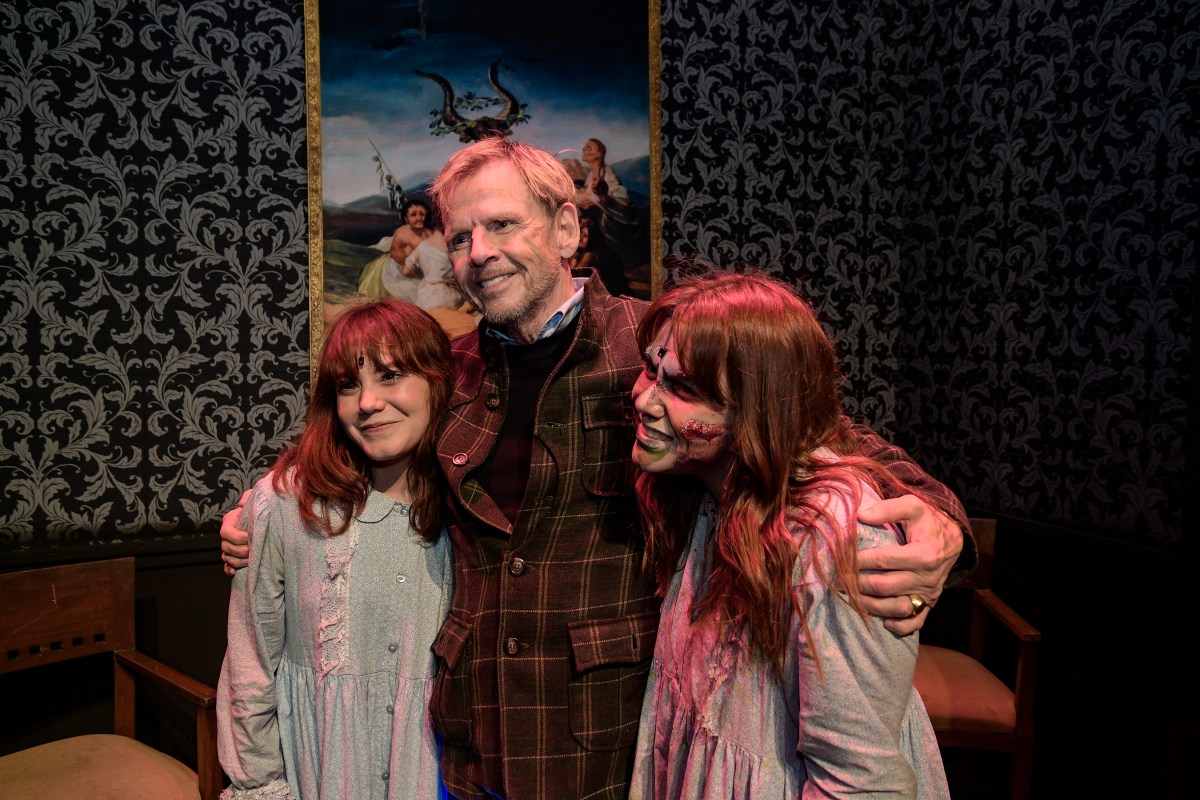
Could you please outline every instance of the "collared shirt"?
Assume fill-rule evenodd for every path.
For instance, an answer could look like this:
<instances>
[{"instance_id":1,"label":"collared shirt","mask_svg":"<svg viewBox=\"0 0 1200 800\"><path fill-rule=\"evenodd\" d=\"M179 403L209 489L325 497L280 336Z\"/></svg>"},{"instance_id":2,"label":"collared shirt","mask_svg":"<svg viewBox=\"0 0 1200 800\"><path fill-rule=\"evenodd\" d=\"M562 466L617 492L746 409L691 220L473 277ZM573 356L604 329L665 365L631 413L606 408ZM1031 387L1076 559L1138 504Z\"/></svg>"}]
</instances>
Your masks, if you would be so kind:
<instances>
[{"instance_id":1,"label":"collared shirt","mask_svg":"<svg viewBox=\"0 0 1200 800\"><path fill-rule=\"evenodd\" d=\"M584 292L584 287L587 281L587 277L572 277L574 294L562 305L555 312L543 326L534 341L545 339L553 335L566 326L577 317L581 309ZM484 326L485 333L510 345L520 345L518 341L504 332L492 326Z\"/></svg>"}]
</instances>

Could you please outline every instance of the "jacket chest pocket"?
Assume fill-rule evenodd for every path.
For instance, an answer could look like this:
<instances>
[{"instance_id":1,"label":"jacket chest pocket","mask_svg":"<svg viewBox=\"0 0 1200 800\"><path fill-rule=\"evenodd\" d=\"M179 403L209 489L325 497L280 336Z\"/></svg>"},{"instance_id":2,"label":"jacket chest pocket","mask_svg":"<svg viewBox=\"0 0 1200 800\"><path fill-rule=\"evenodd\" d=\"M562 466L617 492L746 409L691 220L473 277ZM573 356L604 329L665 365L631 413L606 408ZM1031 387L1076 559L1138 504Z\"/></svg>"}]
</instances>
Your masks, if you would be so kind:
<instances>
[{"instance_id":1,"label":"jacket chest pocket","mask_svg":"<svg viewBox=\"0 0 1200 800\"><path fill-rule=\"evenodd\" d=\"M626 495L632 493L634 476L632 456L634 412L631 399L627 392L587 396L581 399L584 443L583 473L582 477L584 488L591 494L603 496Z\"/></svg>"}]
</instances>

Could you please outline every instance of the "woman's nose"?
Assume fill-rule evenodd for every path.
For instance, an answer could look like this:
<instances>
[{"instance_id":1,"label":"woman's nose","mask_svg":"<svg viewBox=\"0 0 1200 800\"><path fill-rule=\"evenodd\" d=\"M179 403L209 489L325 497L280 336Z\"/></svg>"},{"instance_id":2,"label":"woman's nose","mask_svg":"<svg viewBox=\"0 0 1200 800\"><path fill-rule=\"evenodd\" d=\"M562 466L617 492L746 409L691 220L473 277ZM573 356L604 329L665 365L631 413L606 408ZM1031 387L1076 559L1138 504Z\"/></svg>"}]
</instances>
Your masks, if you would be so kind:
<instances>
[{"instance_id":1,"label":"woman's nose","mask_svg":"<svg viewBox=\"0 0 1200 800\"><path fill-rule=\"evenodd\" d=\"M371 413L379 411L382 407L382 399L380 394L373 389L364 386L360 392L359 407L361 413Z\"/></svg>"},{"instance_id":2,"label":"woman's nose","mask_svg":"<svg viewBox=\"0 0 1200 800\"><path fill-rule=\"evenodd\" d=\"M657 390L657 383L648 381L644 382L640 379L635 385L633 401L634 409L640 414L651 416L661 416L662 410L661 400Z\"/></svg>"}]
</instances>

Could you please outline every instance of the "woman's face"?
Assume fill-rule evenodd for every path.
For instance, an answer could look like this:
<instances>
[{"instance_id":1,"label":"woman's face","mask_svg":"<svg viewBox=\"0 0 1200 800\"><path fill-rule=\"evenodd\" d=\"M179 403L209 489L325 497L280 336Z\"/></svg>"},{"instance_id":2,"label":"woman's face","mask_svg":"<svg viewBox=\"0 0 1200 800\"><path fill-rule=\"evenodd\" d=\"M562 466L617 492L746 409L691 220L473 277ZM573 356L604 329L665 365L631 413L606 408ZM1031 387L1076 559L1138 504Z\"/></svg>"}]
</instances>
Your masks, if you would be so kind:
<instances>
[{"instance_id":1,"label":"woman's face","mask_svg":"<svg viewBox=\"0 0 1200 800\"><path fill-rule=\"evenodd\" d=\"M718 400L702 394L681 369L670 320L661 329L643 354L644 368L632 391L637 420L633 458L643 471L659 474L686 474L698 476L717 495L731 464L731 414Z\"/></svg>"},{"instance_id":2,"label":"woman's face","mask_svg":"<svg viewBox=\"0 0 1200 800\"><path fill-rule=\"evenodd\" d=\"M428 380L418 375L406 373L394 368L377 369L369 360L360 359L360 366L356 376L346 378L339 384L336 405L338 419L349 438L361 448L376 470L389 468L404 471L431 422L431 393Z\"/></svg>"}]
</instances>

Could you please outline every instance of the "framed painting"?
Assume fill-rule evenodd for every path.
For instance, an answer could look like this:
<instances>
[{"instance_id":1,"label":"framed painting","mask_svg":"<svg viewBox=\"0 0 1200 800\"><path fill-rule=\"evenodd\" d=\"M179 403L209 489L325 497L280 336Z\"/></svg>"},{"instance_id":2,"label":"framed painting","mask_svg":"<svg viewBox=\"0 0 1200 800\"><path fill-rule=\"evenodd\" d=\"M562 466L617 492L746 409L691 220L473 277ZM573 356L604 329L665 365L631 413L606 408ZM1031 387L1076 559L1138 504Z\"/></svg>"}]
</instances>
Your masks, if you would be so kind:
<instances>
[{"instance_id":1,"label":"framed painting","mask_svg":"<svg viewBox=\"0 0 1200 800\"><path fill-rule=\"evenodd\" d=\"M437 302L463 319L478 320L478 313L440 273L438 222L427 201L426 188L450 154L485 135L505 135L556 154L575 180L576 199L587 234L572 262L594 266L612 291L649 298L662 289L661 162L659 131L659 0L609 0L583 15L555 0L405 0L384 4L363 0L304 0L308 153L309 271L312 357L314 365L325 325L342 305L385 294L404 297L432 310L429 288L441 290Z\"/></svg>"}]
</instances>

